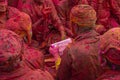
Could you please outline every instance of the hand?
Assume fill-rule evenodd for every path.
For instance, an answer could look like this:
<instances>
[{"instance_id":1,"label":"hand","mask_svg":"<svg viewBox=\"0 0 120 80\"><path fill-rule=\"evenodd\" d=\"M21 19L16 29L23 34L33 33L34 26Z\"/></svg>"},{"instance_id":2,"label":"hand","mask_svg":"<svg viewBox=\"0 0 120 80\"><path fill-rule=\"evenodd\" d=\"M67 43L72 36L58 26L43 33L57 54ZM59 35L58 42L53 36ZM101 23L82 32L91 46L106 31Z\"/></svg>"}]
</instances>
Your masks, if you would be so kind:
<instances>
[{"instance_id":1,"label":"hand","mask_svg":"<svg viewBox=\"0 0 120 80\"><path fill-rule=\"evenodd\" d=\"M61 59L58 53L59 52L58 47L51 46L49 49L49 52L54 56L56 69L57 70L60 64L61 60Z\"/></svg>"},{"instance_id":2,"label":"hand","mask_svg":"<svg viewBox=\"0 0 120 80\"><path fill-rule=\"evenodd\" d=\"M49 49L49 51L56 59L59 55L59 48L54 46L51 46Z\"/></svg>"},{"instance_id":3,"label":"hand","mask_svg":"<svg viewBox=\"0 0 120 80\"><path fill-rule=\"evenodd\" d=\"M45 18L49 17L48 16L52 11L51 12L51 7L46 7L46 5L44 3L43 6L42 12Z\"/></svg>"}]
</instances>

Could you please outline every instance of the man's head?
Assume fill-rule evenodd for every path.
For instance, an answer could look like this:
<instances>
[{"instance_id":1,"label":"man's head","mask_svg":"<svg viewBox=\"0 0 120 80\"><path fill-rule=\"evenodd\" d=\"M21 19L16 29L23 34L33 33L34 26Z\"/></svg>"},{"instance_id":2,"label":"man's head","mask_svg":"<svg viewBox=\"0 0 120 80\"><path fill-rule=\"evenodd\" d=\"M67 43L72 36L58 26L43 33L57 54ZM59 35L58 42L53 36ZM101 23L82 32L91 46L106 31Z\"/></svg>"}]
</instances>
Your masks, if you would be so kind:
<instances>
[{"instance_id":1,"label":"man's head","mask_svg":"<svg viewBox=\"0 0 120 80\"><path fill-rule=\"evenodd\" d=\"M21 38L25 38L26 37L29 44L31 42L32 34L32 29L31 24L32 26L31 21L31 20L29 16L30 15L25 14L27 13L21 12L19 15L13 18L10 18L6 23L6 29L12 30L13 31L19 35L20 35Z\"/></svg>"},{"instance_id":2,"label":"man's head","mask_svg":"<svg viewBox=\"0 0 120 80\"><path fill-rule=\"evenodd\" d=\"M97 17L96 19L96 13L94 9L90 6L89 5L85 5L81 4L82 5L77 5L74 7L72 9L70 13L70 20L71 22L76 24L80 27L85 28L83 27L87 27L91 28L95 26L96 21Z\"/></svg>"},{"instance_id":3,"label":"man's head","mask_svg":"<svg viewBox=\"0 0 120 80\"><path fill-rule=\"evenodd\" d=\"M5 29L1 30L0 31L0 71L10 71L14 69L13 67L17 65L19 62L20 64L20 58L22 54L22 48L23 50L22 46L23 48L22 43L22 41L20 37L18 35L11 31L7 30L3 30Z\"/></svg>"},{"instance_id":4,"label":"man's head","mask_svg":"<svg viewBox=\"0 0 120 80\"><path fill-rule=\"evenodd\" d=\"M0 12L5 12L7 10L8 2L7 0L0 0Z\"/></svg>"},{"instance_id":5,"label":"man's head","mask_svg":"<svg viewBox=\"0 0 120 80\"><path fill-rule=\"evenodd\" d=\"M120 65L120 28L115 28L111 29L105 33L100 37L100 52L101 58L100 57L101 60L102 65L104 63L107 61L110 61L108 62L112 63L116 65Z\"/></svg>"}]
</instances>

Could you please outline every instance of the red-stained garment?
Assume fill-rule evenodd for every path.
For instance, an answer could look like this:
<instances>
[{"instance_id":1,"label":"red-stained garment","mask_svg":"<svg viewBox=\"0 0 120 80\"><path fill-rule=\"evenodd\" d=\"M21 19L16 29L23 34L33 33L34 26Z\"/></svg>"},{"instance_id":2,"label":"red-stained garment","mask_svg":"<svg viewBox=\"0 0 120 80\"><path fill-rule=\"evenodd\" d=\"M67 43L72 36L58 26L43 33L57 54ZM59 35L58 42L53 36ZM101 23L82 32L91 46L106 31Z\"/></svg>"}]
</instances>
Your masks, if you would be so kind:
<instances>
[{"instance_id":1,"label":"red-stained garment","mask_svg":"<svg viewBox=\"0 0 120 80\"><path fill-rule=\"evenodd\" d=\"M44 5L45 3L45 6L51 7L51 14L49 15L45 18L45 17L42 13L43 4L42 6L37 5L33 0L26 0L25 2L21 2L19 3L23 6L18 6L18 7L20 10L25 12L30 15L31 19L32 19L33 27L33 34L36 39L40 42L46 41L47 43L47 39L46 38L50 37L47 35L51 33L51 32L54 28L58 34L59 32L57 31L60 31L60 27L62 24L59 18L55 9L55 7L52 1L50 0L45 0ZM51 34L51 35L55 35L53 34Z\"/></svg>"},{"instance_id":2,"label":"red-stained garment","mask_svg":"<svg viewBox=\"0 0 120 80\"><path fill-rule=\"evenodd\" d=\"M116 71L112 70L114 71L108 71L103 74L97 79L95 80L120 80L120 71Z\"/></svg>"},{"instance_id":3,"label":"red-stained garment","mask_svg":"<svg viewBox=\"0 0 120 80\"><path fill-rule=\"evenodd\" d=\"M9 72L0 72L0 80L54 80L52 76L51 77L50 73L46 72L48 71L43 71L39 69L33 70L32 70L29 68L24 64L23 65L21 61L21 65L13 71Z\"/></svg>"},{"instance_id":4,"label":"red-stained garment","mask_svg":"<svg viewBox=\"0 0 120 80\"><path fill-rule=\"evenodd\" d=\"M22 57L23 53L24 55L23 43L20 37L15 33L9 30L5 30L3 29L1 30L0 31L0 54L1 52L0 57L1 55L0 60L0 80L54 80L50 74L46 71L45 70L43 71L39 69L33 70L28 67L28 64L27 66Z\"/></svg>"},{"instance_id":5,"label":"red-stained garment","mask_svg":"<svg viewBox=\"0 0 120 80\"><path fill-rule=\"evenodd\" d=\"M93 30L86 32L76 37L75 42L66 48L62 57L61 62L61 63L58 70L57 75L58 80L94 80L98 77L99 77L102 71L102 69L98 60L99 43L99 38L97 38L98 34L99 33L97 33Z\"/></svg>"},{"instance_id":6,"label":"red-stained garment","mask_svg":"<svg viewBox=\"0 0 120 80\"><path fill-rule=\"evenodd\" d=\"M44 70L44 57L43 53L38 50L37 49L26 46L25 45L25 50L23 56L24 60L28 67L29 67L34 70L35 69L40 69Z\"/></svg>"}]
</instances>

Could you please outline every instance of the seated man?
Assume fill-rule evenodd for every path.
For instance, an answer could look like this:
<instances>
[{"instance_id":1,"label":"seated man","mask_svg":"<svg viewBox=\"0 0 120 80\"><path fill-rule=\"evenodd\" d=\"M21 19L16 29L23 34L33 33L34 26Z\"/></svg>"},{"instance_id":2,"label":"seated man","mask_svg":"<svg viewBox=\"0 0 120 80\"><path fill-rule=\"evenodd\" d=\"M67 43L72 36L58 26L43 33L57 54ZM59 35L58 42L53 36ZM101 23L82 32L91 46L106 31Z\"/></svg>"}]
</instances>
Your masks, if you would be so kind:
<instances>
[{"instance_id":1,"label":"seated man","mask_svg":"<svg viewBox=\"0 0 120 80\"><path fill-rule=\"evenodd\" d=\"M101 65L103 68L107 68L111 70L107 70L102 76L97 79L98 80L119 80L120 78L120 28L114 28L109 30L100 37L100 44L101 42L100 47L100 52L99 56L100 54L100 59Z\"/></svg>"},{"instance_id":2,"label":"seated man","mask_svg":"<svg viewBox=\"0 0 120 80\"><path fill-rule=\"evenodd\" d=\"M8 23L7 25L8 26L9 26L10 29L18 33L18 34L21 33L22 33L21 36L23 35L28 37L26 38L29 40L27 40L29 44L31 41L31 35L32 37L31 30L30 17L26 14L22 12L21 12L17 9L13 7L8 6L8 4L7 0L0 0L0 7L1 5L0 10L0 29L5 28L7 28L5 27L6 25L6 23L9 19L14 18L12 20L15 22L17 22L16 24L14 24L13 24L14 25L10 27ZM18 23L19 23L19 25L22 25L18 27L19 26L15 25ZM14 27L14 29L11 27L15 26L16 26L16 28ZM9 22L11 25L13 22L12 23L10 22ZM15 19L16 18L18 19Z\"/></svg>"},{"instance_id":3,"label":"seated man","mask_svg":"<svg viewBox=\"0 0 120 80\"><path fill-rule=\"evenodd\" d=\"M65 38L64 28L61 21L60 20L57 14L57 12L53 3L52 0L23 0L25 1L20 1L18 2L22 5L17 7L19 8L18 9L28 14L28 16L29 14L32 20L32 24L33 34L34 35L33 38L39 42L42 48L46 46L47 46L53 42L55 42ZM57 37L56 35L57 33Z\"/></svg>"},{"instance_id":4,"label":"seated man","mask_svg":"<svg viewBox=\"0 0 120 80\"><path fill-rule=\"evenodd\" d=\"M20 37L24 39L26 42L30 44L31 43L32 35L32 25L31 20L29 16L30 15L25 14L27 13L21 12L21 13L17 15L19 16L16 16L7 20L6 23L5 28L13 31L19 35L20 35Z\"/></svg>"},{"instance_id":5,"label":"seated man","mask_svg":"<svg viewBox=\"0 0 120 80\"><path fill-rule=\"evenodd\" d=\"M43 71L39 69L33 70L28 67L26 63L24 63L22 55L25 53L23 53L24 51L23 42L19 36L13 32L11 31L2 29L1 31L0 29L0 80L54 80L50 74L45 70Z\"/></svg>"},{"instance_id":6,"label":"seated man","mask_svg":"<svg viewBox=\"0 0 120 80\"><path fill-rule=\"evenodd\" d=\"M101 67L98 59L99 43L99 35L94 29L96 21L96 13L94 9L91 6L87 5L75 5L77 6L73 7L70 13L70 17L71 23L75 25L76 26L71 26L74 28L76 35L76 36L73 43L69 45L68 46L63 53L61 60L60 66L59 66L57 74L57 80L94 80L98 77L100 76L100 75L103 71Z\"/></svg>"},{"instance_id":7,"label":"seated man","mask_svg":"<svg viewBox=\"0 0 120 80\"><path fill-rule=\"evenodd\" d=\"M0 24L4 26L2 27L0 25L0 28L4 28L8 29L15 32L16 33L22 38L25 38L25 41L30 44L31 42L32 33L31 20L28 14L24 13L25 12L21 12L17 9L12 7L9 7L7 4L7 0L2 0L0 3L0 5L4 5L4 6L3 10L1 7L0 12L2 15L0 15L1 16L0 19L1 23ZM24 56L24 60L30 68L35 69L40 69L42 68L43 70L43 54L37 50L36 50L33 48L26 48L26 50ZM7 20L6 18L7 16Z\"/></svg>"}]
</instances>

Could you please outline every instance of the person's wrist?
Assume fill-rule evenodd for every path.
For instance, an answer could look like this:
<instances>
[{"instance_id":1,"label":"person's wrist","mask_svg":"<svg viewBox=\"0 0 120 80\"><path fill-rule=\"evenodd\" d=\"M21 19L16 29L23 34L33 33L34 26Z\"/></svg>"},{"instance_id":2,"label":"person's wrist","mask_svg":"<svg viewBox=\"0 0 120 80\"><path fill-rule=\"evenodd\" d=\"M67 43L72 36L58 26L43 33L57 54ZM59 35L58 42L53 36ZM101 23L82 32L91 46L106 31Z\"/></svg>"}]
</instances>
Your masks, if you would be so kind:
<instances>
[{"instance_id":1,"label":"person's wrist","mask_svg":"<svg viewBox=\"0 0 120 80\"><path fill-rule=\"evenodd\" d=\"M59 54L54 54L54 58L57 60L59 58L60 58Z\"/></svg>"}]
</instances>

